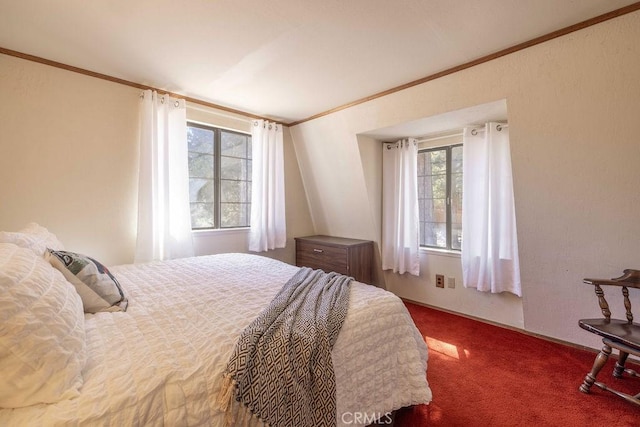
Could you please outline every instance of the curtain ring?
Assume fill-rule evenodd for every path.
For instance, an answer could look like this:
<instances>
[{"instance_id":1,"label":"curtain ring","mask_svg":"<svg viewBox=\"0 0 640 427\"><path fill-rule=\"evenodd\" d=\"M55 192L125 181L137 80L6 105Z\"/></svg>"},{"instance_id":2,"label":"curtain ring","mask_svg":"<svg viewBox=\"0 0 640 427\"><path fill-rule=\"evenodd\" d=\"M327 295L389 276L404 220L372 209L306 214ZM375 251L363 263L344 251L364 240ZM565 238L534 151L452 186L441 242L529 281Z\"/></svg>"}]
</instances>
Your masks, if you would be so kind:
<instances>
[{"instance_id":1,"label":"curtain ring","mask_svg":"<svg viewBox=\"0 0 640 427\"><path fill-rule=\"evenodd\" d=\"M477 129L472 129L471 131L471 135L473 135L473 136L477 135L478 132Z\"/></svg>"},{"instance_id":2,"label":"curtain ring","mask_svg":"<svg viewBox=\"0 0 640 427\"><path fill-rule=\"evenodd\" d=\"M502 126L501 124L497 124L496 129L497 131L501 131L502 130Z\"/></svg>"},{"instance_id":3,"label":"curtain ring","mask_svg":"<svg viewBox=\"0 0 640 427\"><path fill-rule=\"evenodd\" d=\"M180 107L180 101L178 100L177 99L174 103L174 105L176 108Z\"/></svg>"}]
</instances>

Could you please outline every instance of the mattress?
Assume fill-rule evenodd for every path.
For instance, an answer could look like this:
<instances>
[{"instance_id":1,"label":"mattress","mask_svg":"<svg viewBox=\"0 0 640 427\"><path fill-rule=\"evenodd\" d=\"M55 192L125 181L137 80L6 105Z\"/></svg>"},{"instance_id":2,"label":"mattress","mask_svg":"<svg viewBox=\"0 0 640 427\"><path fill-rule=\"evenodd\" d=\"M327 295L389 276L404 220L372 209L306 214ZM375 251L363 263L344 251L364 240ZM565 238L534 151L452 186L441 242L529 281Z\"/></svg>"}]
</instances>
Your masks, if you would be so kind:
<instances>
[{"instance_id":1,"label":"mattress","mask_svg":"<svg viewBox=\"0 0 640 427\"><path fill-rule=\"evenodd\" d=\"M297 271L296 267L269 258L246 254L223 254L143 264L122 265L111 268L130 301L127 312L85 314L85 323L88 358L83 373L84 382L79 397L52 404L42 404L16 409L0 409L0 425L85 426L222 426L224 416L215 403L220 387L220 378L241 331L264 309L286 281ZM348 313L332 353L336 382L337 412L335 425L366 425L376 418L401 407L430 402L431 394L426 378L427 348L401 300L392 294L373 286L352 282Z\"/></svg>"}]
</instances>

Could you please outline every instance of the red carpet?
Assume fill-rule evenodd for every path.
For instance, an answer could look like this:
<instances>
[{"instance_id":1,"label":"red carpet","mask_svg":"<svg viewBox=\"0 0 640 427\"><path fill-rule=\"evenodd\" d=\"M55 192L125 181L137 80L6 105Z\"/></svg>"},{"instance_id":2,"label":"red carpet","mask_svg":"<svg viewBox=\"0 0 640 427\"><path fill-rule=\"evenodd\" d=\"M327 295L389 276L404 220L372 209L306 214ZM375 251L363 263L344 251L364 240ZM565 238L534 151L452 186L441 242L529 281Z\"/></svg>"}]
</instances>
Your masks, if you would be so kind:
<instances>
[{"instance_id":1,"label":"red carpet","mask_svg":"<svg viewBox=\"0 0 640 427\"><path fill-rule=\"evenodd\" d=\"M578 388L587 372L591 369L596 354L537 338L517 332L406 302L408 309L429 346L427 377L434 396L431 404L400 410L395 418L398 427L433 426L640 426L640 408L594 386L590 395L579 392ZM640 378L614 379L611 374L615 361L611 359L597 378L607 384L614 384L620 390L632 394L640 392ZM637 371L637 366L630 365Z\"/></svg>"}]
</instances>

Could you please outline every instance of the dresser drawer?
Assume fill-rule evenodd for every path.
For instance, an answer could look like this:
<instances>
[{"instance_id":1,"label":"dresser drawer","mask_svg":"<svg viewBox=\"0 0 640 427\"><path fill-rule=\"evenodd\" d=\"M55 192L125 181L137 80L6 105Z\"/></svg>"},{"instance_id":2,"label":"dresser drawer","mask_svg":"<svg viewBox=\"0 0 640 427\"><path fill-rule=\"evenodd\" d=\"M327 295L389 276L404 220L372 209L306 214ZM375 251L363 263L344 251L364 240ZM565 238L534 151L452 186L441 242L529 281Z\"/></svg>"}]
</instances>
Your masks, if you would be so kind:
<instances>
[{"instance_id":1,"label":"dresser drawer","mask_svg":"<svg viewBox=\"0 0 640 427\"><path fill-rule=\"evenodd\" d=\"M316 243L304 242L297 242L296 251L297 264L307 266L316 269L321 269L325 271L334 271L343 274L348 274L347 253L347 249L343 248L324 245Z\"/></svg>"}]
</instances>

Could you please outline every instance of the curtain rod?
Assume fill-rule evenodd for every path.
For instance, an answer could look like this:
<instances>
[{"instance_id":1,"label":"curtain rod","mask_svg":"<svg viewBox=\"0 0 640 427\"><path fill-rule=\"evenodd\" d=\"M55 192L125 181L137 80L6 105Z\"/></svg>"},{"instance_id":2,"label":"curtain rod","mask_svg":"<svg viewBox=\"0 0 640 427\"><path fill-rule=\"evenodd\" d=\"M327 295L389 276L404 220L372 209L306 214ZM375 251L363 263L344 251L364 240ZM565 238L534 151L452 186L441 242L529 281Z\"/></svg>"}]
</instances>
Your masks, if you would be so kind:
<instances>
[{"instance_id":1,"label":"curtain rod","mask_svg":"<svg viewBox=\"0 0 640 427\"><path fill-rule=\"evenodd\" d=\"M471 130L471 132L472 135L477 135L477 133L486 131L484 127L478 127ZM503 128L507 128L509 127L508 123L497 123L496 129L497 131L501 131Z\"/></svg>"},{"instance_id":2,"label":"curtain rod","mask_svg":"<svg viewBox=\"0 0 640 427\"><path fill-rule=\"evenodd\" d=\"M457 132L453 133L447 134L431 137L424 137L416 138L417 143L428 142L439 140L463 135L463 132ZM472 130L472 134L476 134L476 133L485 131L484 127L478 127ZM508 123L498 123L498 131L504 128L508 128L509 127ZM474 127L473 125L469 127Z\"/></svg>"}]
</instances>

